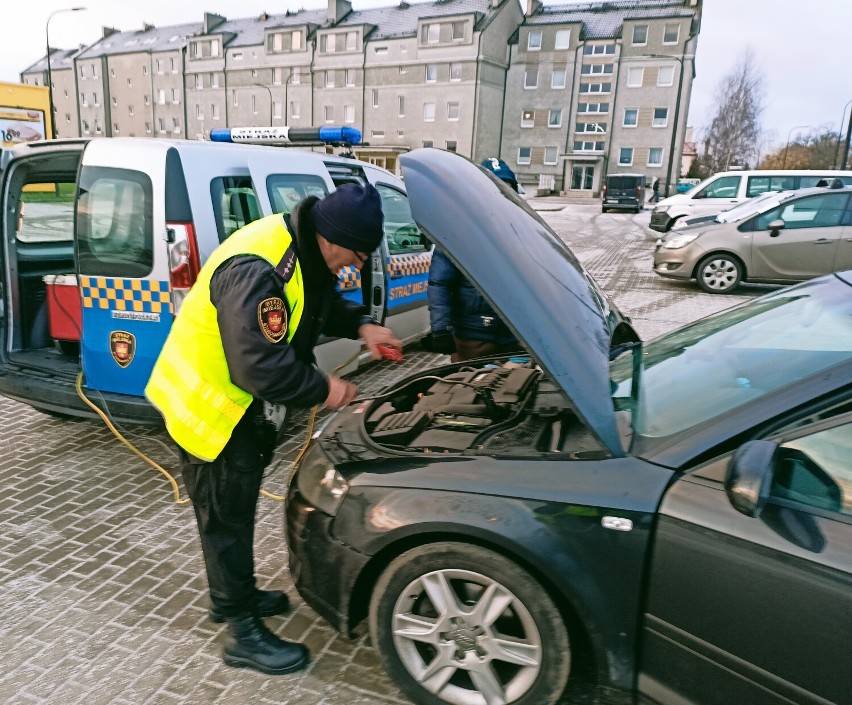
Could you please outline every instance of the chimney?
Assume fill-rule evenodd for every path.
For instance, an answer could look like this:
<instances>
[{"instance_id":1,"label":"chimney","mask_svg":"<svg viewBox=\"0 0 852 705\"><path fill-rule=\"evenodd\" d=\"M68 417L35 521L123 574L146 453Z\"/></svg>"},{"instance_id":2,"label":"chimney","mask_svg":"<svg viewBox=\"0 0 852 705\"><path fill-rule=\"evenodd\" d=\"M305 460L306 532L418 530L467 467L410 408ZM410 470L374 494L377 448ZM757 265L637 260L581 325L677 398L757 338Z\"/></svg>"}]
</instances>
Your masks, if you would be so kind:
<instances>
[{"instance_id":1,"label":"chimney","mask_svg":"<svg viewBox=\"0 0 852 705\"><path fill-rule=\"evenodd\" d=\"M225 17L217 14L204 12L203 27L202 34L210 34L214 29L226 21Z\"/></svg>"},{"instance_id":2,"label":"chimney","mask_svg":"<svg viewBox=\"0 0 852 705\"><path fill-rule=\"evenodd\" d=\"M143 32L147 32L151 30L155 29L155 25L145 22L143 22Z\"/></svg>"},{"instance_id":3,"label":"chimney","mask_svg":"<svg viewBox=\"0 0 852 705\"><path fill-rule=\"evenodd\" d=\"M527 0L526 6L526 10L525 14L527 17L531 16L537 12L542 6L542 2L539 0Z\"/></svg>"},{"instance_id":4,"label":"chimney","mask_svg":"<svg viewBox=\"0 0 852 705\"><path fill-rule=\"evenodd\" d=\"M110 27L103 26L102 29L102 38L106 38L115 34L120 33L120 30Z\"/></svg>"},{"instance_id":5,"label":"chimney","mask_svg":"<svg viewBox=\"0 0 852 705\"><path fill-rule=\"evenodd\" d=\"M328 10L327 15L328 23L332 25L342 20L352 9L352 3L348 0L328 0Z\"/></svg>"}]
</instances>

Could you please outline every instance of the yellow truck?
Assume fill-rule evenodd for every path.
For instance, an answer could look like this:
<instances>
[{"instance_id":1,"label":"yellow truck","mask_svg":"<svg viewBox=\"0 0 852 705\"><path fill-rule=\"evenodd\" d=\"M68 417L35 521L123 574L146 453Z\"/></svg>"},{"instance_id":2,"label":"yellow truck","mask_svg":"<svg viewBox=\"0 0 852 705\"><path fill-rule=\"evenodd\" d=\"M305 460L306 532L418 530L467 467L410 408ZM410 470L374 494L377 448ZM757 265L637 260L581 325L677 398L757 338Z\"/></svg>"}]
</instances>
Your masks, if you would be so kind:
<instances>
[{"instance_id":1,"label":"yellow truck","mask_svg":"<svg viewBox=\"0 0 852 705\"><path fill-rule=\"evenodd\" d=\"M47 139L51 133L48 87L0 82L0 138L2 138L2 148L6 149L21 143L32 142Z\"/></svg>"}]
</instances>

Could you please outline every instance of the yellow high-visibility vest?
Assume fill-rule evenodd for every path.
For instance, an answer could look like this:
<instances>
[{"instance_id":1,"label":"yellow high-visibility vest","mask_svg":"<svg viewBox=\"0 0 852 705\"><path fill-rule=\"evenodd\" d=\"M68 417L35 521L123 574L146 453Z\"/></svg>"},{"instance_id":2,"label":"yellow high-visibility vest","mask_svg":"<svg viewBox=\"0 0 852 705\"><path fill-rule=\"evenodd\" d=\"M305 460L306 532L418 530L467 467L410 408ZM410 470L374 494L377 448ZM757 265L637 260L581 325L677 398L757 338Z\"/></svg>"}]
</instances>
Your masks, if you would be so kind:
<instances>
[{"instance_id":1,"label":"yellow high-visibility vest","mask_svg":"<svg viewBox=\"0 0 852 705\"><path fill-rule=\"evenodd\" d=\"M281 215L273 215L254 222L235 232L210 255L185 299L156 362L145 390L146 397L163 415L169 435L187 452L205 461L212 461L221 453L238 423L253 400L252 395L237 386L231 381L217 320L216 309L210 300L210 283L212 275L223 262L235 256L254 255L263 258L274 268L281 262L293 242ZM296 259L284 289L289 312L285 342L291 342L300 322L304 306L304 289L300 265Z\"/></svg>"}]
</instances>

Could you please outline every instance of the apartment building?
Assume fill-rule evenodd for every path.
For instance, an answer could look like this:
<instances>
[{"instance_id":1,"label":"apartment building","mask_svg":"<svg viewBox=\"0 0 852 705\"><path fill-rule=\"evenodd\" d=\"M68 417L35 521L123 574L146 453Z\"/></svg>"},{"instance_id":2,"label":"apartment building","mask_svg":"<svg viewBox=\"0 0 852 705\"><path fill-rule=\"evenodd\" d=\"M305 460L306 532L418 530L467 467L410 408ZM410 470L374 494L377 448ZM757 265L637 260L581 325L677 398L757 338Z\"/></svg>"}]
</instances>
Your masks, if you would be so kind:
<instances>
[{"instance_id":1,"label":"apartment building","mask_svg":"<svg viewBox=\"0 0 852 705\"><path fill-rule=\"evenodd\" d=\"M348 0L328 0L326 8L231 19L205 12L201 22L128 31L105 28L98 42L73 52L50 53L59 136L142 136L203 139L216 127L341 124L360 128L365 143L356 149L356 156L398 172L398 154L421 145L457 151L476 160L501 155L527 185L560 191L597 192L603 176L614 171L639 171L664 183L672 152L681 150L692 79L701 0L619 0L552 6L529 0L525 13L517 0L438 0L355 11ZM44 58L21 73L22 83L46 84ZM671 170L676 181L680 157Z\"/></svg>"}]
</instances>

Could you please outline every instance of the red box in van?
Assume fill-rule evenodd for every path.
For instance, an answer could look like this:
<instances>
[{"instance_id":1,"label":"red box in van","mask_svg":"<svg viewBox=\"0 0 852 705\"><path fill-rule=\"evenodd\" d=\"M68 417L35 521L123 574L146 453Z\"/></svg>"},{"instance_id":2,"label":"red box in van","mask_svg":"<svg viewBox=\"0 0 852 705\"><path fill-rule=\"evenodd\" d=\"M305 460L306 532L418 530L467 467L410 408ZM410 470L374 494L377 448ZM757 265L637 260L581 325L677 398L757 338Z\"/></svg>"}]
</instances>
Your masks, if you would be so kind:
<instances>
[{"instance_id":1,"label":"red box in van","mask_svg":"<svg viewBox=\"0 0 852 705\"><path fill-rule=\"evenodd\" d=\"M82 326L81 319L81 299L76 277L73 273L65 275L48 275L43 278L45 283L47 292L49 333L51 337L60 340L79 341L81 337Z\"/></svg>"}]
</instances>

